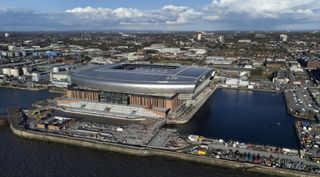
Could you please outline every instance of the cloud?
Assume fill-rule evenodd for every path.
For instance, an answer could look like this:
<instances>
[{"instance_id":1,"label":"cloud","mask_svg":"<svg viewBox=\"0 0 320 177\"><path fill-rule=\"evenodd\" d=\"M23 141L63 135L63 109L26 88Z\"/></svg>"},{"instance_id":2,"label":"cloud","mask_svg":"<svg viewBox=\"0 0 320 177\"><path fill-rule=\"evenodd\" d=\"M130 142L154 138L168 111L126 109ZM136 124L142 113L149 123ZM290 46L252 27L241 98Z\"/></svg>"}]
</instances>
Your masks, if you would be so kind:
<instances>
[{"instance_id":1,"label":"cloud","mask_svg":"<svg viewBox=\"0 0 320 177\"><path fill-rule=\"evenodd\" d=\"M109 8L103 8L99 7L95 8L89 6L87 7L78 7L66 10L65 12L57 13L47 13L21 9L9 8L0 8L0 19L2 19L2 25L0 26L0 30L93 30L118 29L124 28L137 29L141 26L141 29L165 29L171 26L184 25L193 23L201 14L193 9L188 7L168 5L159 9L147 10L142 10L131 8L122 8L122 7L113 9ZM150 25L158 26L155 28L151 27Z\"/></svg>"},{"instance_id":2,"label":"cloud","mask_svg":"<svg viewBox=\"0 0 320 177\"><path fill-rule=\"evenodd\" d=\"M278 26L300 26L292 24L311 23L320 23L320 1L318 0L249 0L213 0L211 4L203 8L203 13L208 14L202 18L208 21L220 22L229 24L231 28L250 29L263 29L267 30L278 29Z\"/></svg>"},{"instance_id":3,"label":"cloud","mask_svg":"<svg viewBox=\"0 0 320 177\"><path fill-rule=\"evenodd\" d=\"M150 10L146 10L144 11L132 8L119 8L115 9L105 8L101 8L85 7L83 8L79 7L67 10L66 13L71 14L78 18L82 20L102 23L105 22L116 22L119 24L185 24L190 22L202 14L200 12L196 12L194 9L187 7L170 5L166 5L160 9Z\"/></svg>"},{"instance_id":4,"label":"cloud","mask_svg":"<svg viewBox=\"0 0 320 177\"><path fill-rule=\"evenodd\" d=\"M266 0L213 0L211 4L203 9L204 11L213 13L221 17L226 17L224 18L232 17L235 15L245 17L249 20L264 19L271 19L275 20L280 19L315 19L319 17L320 4L319 0Z\"/></svg>"},{"instance_id":5,"label":"cloud","mask_svg":"<svg viewBox=\"0 0 320 177\"><path fill-rule=\"evenodd\" d=\"M276 30L283 29L290 30L290 28L295 30L302 29L319 29L320 17L320 0L222 0L214 0L209 4L203 5L203 8L197 9L185 6L166 5L160 8L156 9L143 10L134 8L125 8L121 7L117 8L89 7L75 7L59 13L34 11L36 10L8 8L0 7L0 17L1 21L0 30L101 30L112 29L173 30Z\"/></svg>"},{"instance_id":6,"label":"cloud","mask_svg":"<svg viewBox=\"0 0 320 177\"><path fill-rule=\"evenodd\" d=\"M137 9L129 8L119 8L115 9L103 8L94 8L89 6L84 8L79 7L67 10L66 9L66 13L77 15L82 18L101 19L108 20L116 18L117 19L136 18L143 17L144 13L141 11Z\"/></svg>"}]
</instances>

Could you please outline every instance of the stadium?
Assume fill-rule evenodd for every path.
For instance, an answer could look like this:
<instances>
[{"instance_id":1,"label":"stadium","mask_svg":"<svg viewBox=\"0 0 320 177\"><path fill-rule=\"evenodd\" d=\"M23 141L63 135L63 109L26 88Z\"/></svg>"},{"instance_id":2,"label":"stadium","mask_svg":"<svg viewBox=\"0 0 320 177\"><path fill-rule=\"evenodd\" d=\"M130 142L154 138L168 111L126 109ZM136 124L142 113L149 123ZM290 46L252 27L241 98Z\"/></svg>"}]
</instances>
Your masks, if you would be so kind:
<instances>
[{"instance_id":1,"label":"stadium","mask_svg":"<svg viewBox=\"0 0 320 177\"><path fill-rule=\"evenodd\" d=\"M72 83L79 86L107 91L113 91L125 93L166 94L180 93L187 94L192 94L200 84L211 76L212 70L207 68L188 66L164 65L136 64L113 64L115 65L100 66L83 70L72 75Z\"/></svg>"},{"instance_id":2,"label":"stadium","mask_svg":"<svg viewBox=\"0 0 320 177\"><path fill-rule=\"evenodd\" d=\"M175 111L184 99L193 99L204 89L209 85L213 70L208 68L193 66L168 65L152 64L133 64L122 63L117 64L98 66L82 69L76 72L71 75L72 86L66 90L65 96L70 99L74 99L122 105L126 105L142 107L157 110L163 112Z\"/></svg>"}]
</instances>

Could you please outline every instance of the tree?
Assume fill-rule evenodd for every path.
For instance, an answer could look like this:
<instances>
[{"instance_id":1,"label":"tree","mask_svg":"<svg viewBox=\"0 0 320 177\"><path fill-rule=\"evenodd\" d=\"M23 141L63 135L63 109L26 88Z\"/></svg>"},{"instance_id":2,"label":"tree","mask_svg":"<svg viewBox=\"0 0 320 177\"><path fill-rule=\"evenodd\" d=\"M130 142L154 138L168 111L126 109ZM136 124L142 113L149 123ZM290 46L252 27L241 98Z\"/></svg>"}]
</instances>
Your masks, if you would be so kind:
<instances>
[{"instance_id":1,"label":"tree","mask_svg":"<svg viewBox=\"0 0 320 177\"><path fill-rule=\"evenodd\" d=\"M251 71L251 76L262 76L263 74L263 68L259 67Z\"/></svg>"}]
</instances>

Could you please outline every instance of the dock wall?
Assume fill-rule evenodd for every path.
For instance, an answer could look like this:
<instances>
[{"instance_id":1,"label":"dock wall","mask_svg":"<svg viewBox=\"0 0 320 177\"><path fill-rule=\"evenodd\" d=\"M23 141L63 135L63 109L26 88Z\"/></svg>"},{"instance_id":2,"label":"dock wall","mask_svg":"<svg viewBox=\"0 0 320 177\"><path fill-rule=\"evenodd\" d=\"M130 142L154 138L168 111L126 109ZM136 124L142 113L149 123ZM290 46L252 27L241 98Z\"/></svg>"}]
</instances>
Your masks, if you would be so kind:
<instances>
[{"instance_id":1,"label":"dock wall","mask_svg":"<svg viewBox=\"0 0 320 177\"><path fill-rule=\"evenodd\" d=\"M193 162L230 168L237 169L244 171L262 173L264 174L281 176L308 177L319 176L317 175L308 173L276 168L267 167L246 163L225 160L187 154L166 150L154 149L143 147L137 147L118 144L112 143L104 143L93 141L86 141L79 139L66 137L58 135L50 135L43 133L33 132L25 130L21 130L16 128L12 125L10 125L12 132L16 135L20 137L38 140L59 143L89 148L106 151L110 151L114 152L121 153L138 156L158 156L165 157L173 159L184 160Z\"/></svg>"}]
</instances>

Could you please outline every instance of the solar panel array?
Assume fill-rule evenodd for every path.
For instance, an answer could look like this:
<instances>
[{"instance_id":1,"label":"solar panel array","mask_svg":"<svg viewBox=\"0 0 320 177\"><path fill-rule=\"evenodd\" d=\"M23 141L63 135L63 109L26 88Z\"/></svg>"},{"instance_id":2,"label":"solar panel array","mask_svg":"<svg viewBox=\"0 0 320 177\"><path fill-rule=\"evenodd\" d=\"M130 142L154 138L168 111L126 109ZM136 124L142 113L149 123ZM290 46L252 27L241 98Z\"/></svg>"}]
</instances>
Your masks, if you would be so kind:
<instances>
[{"instance_id":1,"label":"solar panel array","mask_svg":"<svg viewBox=\"0 0 320 177\"><path fill-rule=\"evenodd\" d=\"M110 68L110 69L127 70L141 71L148 72L165 73L170 73L174 71L180 67L176 66L160 65L142 64L121 64L123 65L118 65L111 67Z\"/></svg>"},{"instance_id":2,"label":"solar panel array","mask_svg":"<svg viewBox=\"0 0 320 177\"><path fill-rule=\"evenodd\" d=\"M184 82L195 83L199 78L202 74L206 74L211 69L192 66L180 66L162 65L140 64L116 64L112 65L97 66L99 67L85 69L73 74L74 78L78 76L83 78L92 79L98 79L102 81L107 81L130 82L152 82L150 83L159 82Z\"/></svg>"},{"instance_id":3,"label":"solar panel array","mask_svg":"<svg viewBox=\"0 0 320 177\"><path fill-rule=\"evenodd\" d=\"M177 74L178 76L189 77L197 78L198 77L206 71L208 70L206 68L194 67L191 68L190 66L189 68L182 71Z\"/></svg>"}]
</instances>

